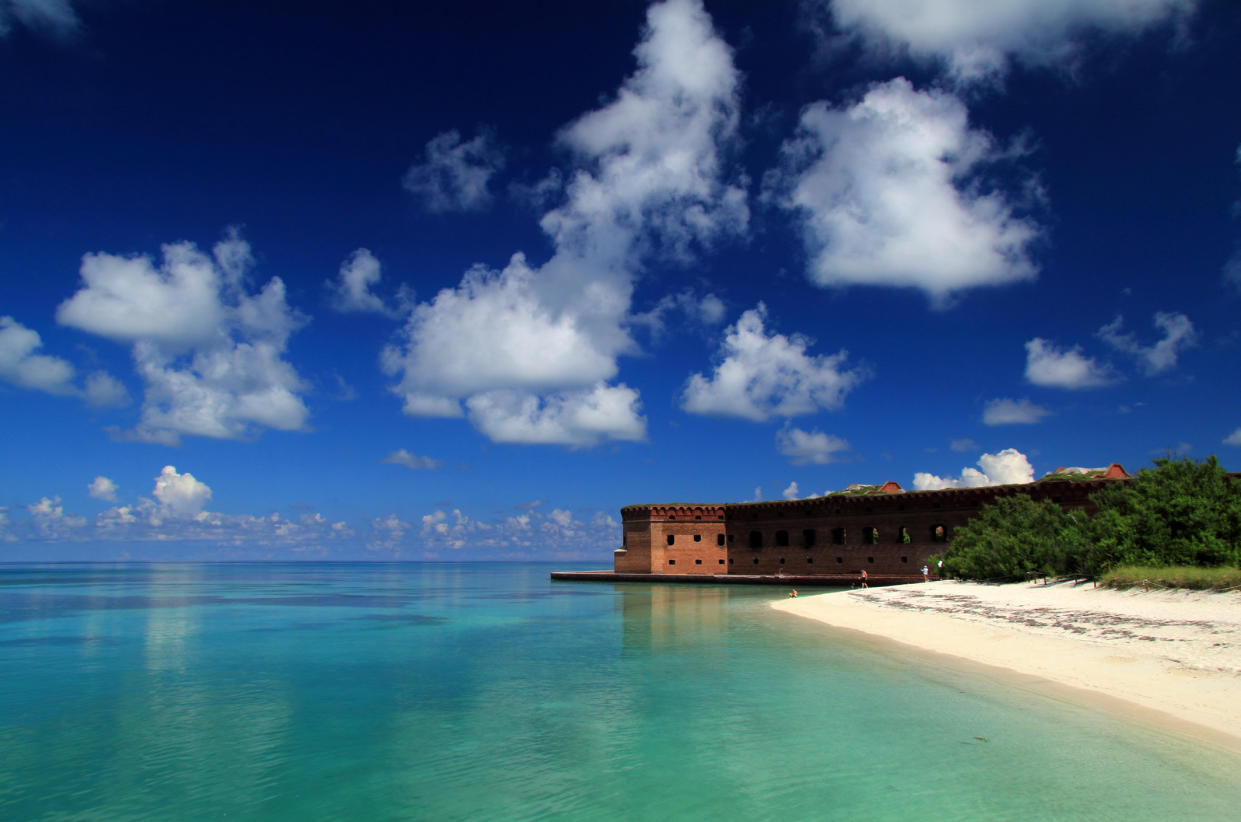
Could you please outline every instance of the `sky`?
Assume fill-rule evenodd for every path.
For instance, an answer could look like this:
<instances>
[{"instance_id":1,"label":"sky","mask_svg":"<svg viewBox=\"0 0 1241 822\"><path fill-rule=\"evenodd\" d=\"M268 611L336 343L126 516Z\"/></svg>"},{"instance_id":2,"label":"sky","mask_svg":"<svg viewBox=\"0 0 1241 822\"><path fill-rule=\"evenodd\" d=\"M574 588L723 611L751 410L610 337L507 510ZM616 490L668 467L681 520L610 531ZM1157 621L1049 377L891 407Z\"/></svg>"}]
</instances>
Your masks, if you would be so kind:
<instances>
[{"instance_id":1,"label":"sky","mask_svg":"<svg viewBox=\"0 0 1241 822\"><path fill-rule=\"evenodd\" d=\"M857 483L896 481L908 490L1030 481L1063 466L1123 465L1133 473L1162 456L1217 457L1231 471L1241 464L1241 6L1229 0L807 0L771 2L352 4L125 0L0 0L0 341L0 560L534 560L607 563L620 540L619 507L642 502L730 502L813 497Z\"/></svg>"}]
</instances>

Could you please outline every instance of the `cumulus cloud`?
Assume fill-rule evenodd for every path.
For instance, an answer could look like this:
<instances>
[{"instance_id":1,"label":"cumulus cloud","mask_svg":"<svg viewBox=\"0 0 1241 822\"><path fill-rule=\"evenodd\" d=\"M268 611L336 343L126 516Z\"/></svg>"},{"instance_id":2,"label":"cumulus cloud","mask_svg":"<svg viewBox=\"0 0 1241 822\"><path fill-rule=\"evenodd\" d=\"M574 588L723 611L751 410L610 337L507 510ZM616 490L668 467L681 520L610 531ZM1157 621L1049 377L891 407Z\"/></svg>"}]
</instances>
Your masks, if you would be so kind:
<instances>
[{"instance_id":1,"label":"cumulus cloud","mask_svg":"<svg viewBox=\"0 0 1241 822\"><path fill-rule=\"evenodd\" d=\"M42 497L38 503L26 506L36 538L47 540L79 539L82 529L87 525L85 517L66 514L60 496L50 497Z\"/></svg>"},{"instance_id":2,"label":"cumulus cloud","mask_svg":"<svg viewBox=\"0 0 1241 822\"><path fill-rule=\"evenodd\" d=\"M1156 312L1153 323L1163 332L1163 337L1150 346L1141 345L1132 333L1122 331L1123 318L1119 315L1110 323L1099 329L1097 336L1113 348L1137 359L1149 377L1171 370L1176 365L1180 352L1196 344L1196 332L1189 318L1183 313Z\"/></svg>"},{"instance_id":3,"label":"cumulus cloud","mask_svg":"<svg viewBox=\"0 0 1241 822\"><path fill-rule=\"evenodd\" d=\"M90 497L102 500L115 502L118 487L114 481L105 476L99 475L88 485L88 492Z\"/></svg>"},{"instance_id":4,"label":"cumulus cloud","mask_svg":"<svg viewBox=\"0 0 1241 822\"><path fill-rule=\"evenodd\" d=\"M1241 291L1241 249L1239 249L1226 261L1223 270L1223 276L1225 283L1238 290Z\"/></svg>"},{"instance_id":5,"label":"cumulus cloud","mask_svg":"<svg viewBox=\"0 0 1241 822\"><path fill-rule=\"evenodd\" d=\"M139 497L137 501L113 506L97 514L93 520L67 512L59 496L44 496L35 504L24 506L29 518L9 523L7 508L0 508L0 541L40 540L45 541L89 541L133 544L145 542L210 542L223 549L254 548L263 546L284 547L299 552L325 553L327 544L353 539L355 532L346 521L331 521L319 513L306 513L292 519L279 514L224 514L206 510L212 490L189 473L180 473L172 466L165 466L155 480L153 498ZM88 486L88 493L93 497L116 503L119 487L110 478L98 475Z\"/></svg>"},{"instance_id":6,"label":"cumulus cloud","mask_svg":"<svg viewBox=\"0 0 1241 822\"><path fill-rule=\"evenodd\" d=\"M466 402L470 422L481 432L496 442L528 444L556 444L582 447L593 445L604 439L641 441L646 439L646 418L642 416L638 392L623 384L611 387L601 382L589 389L563 392L541 396L516 390L496 390L473 395Z\"/></svg>"},{"instance_id":7,"label":"cumulus cloud","mask_svg":"<svg viewBox=\"0 0 1241 822\"><path fill-rule=\"evenodd\" d=\"M102 371L92 372L80 388L75 382L76 370L70 362L58 357L37 353L42 347L42 339L37 332L26 327L8 315L0 318L0 378L22 388L43 391L51 394L80 397L90 405L101 407L126 405L130 400L127 390L117 379Z\"/></svg>"},{"instance_id":8,"label":"cumulus cloud","mask_svg":"<svg viewBox=\"0 0 1241 822\"><path fill-rule=\"evenodd\" d=\"M130 404L131 398L127 389L121 382L106 372L96 371L88 376L84 386L83 395L87 403L96 407L122 407Z\"/></svg>"},{"instance_id":9,"label":"cumulus cloud","mask_svg":"<svg viewBox=\"0 0 1241 822\"><path fill-rule=\"evenodd\" d=\"M1019 400L1007 398L997 398L985 402L983 417L983 424L990 426L1021 424L1036 424L1051 413L1047 409L1032 402L1026 398ZM954 441L953 450L971 450L963 448L957 448ZM968 441L974 449L978 446Z\"/></svg>"},{"instance_id":10,"label":"cumulus cloud","mask_svg":"<svg viewBox=\"0 0 1241 822\"><path fill-rule=\"evenodd\" d=\"M799 489L797 481L793 481L783 490L782 495L785 500L794 500L799 498Z\"/></svg>"},{"instance_id":11,"label":"cumulus cloud","mask_svg":"<svg viewBox=\"0 0 1241 822\"><path fill-rule=\"evenodd\" d=\"M1026 342L1027 360L1024 378L1036 385L1069 389L1083 389L1103 386L1115 382L1117 378L1112 368L1084 355L1079 345L1069 349L1061 349L1051 342L1042 338L1035 338Z\"/></svg>"},{"instance_id":12,"label":"cumulus cloud","mask_svg":"<svg viewBox=\"0 0 1241 822\"><path fill-rule=\"evenodd\" d=\"M326 284L331 294L333 308L344 313L377 313L393 316L399 313L399 309L390 307L371 290L382 280L381 264L367 248L358 248L342 262L336 280L329 280Z\"/></svg>"},{"instance_id":13,"label":"cumulus cloud","mask_svg":"<svg viewBox=\"0 0 1241 822\"><path fill-rule=\"evenodd\" d=\"M1223 440L1224 444L1239 446L1241 446L1241 427L1239 427Z\"/></svg>"},{"instance_id":14,"label":"cumulus cloud","mask_svg":"<svg viewBox=\"0 0 1241 822\"><path fill-rule=\"evenodd\" d=\"M400 465L413 470L436 470L443 467L443 461L425 456L418 456L402 448L391 452L381 460L382 463Z\"/></svg>"},{"instance_id":15,"label":"cumulus cloud","mask_svg":"<svg viewBox=\"0 0 1241 822\"><path fill-rule=\"evenodd\" d=\"M153 495L168 513L177 516L193 516L202 512L212 495L210 487L198 480L190 472L178 473L173 465L165 465L155 480Z\"/></svg>"},{"instance_id":16,"label":"cumulus cloud","mask_svg":"<svg viewBox=\"0 0 1241 822\"><path fill-rule=\"evenodd\" d=\"M181 434L232 439L253 436L258 429L303 430L309 413L300 395L307 386L283 357L290 334L305 322L305 317L287 305L284 281L274 276L258 293L248 293L244 280L253 260L249 245L233 230L207 254L188 242L165 245L158 265L148 256L121 257L102 252L85 255L81 266L82 288L57 308L58 322L132 346L132 357L144 383L142 418L135 429L117 438L176 444ZM118 396L117 385L101 382L94 387L99 396Z\"/></svg>"},{"instance_id":17,"label":"cumulus cloud","mask_svg":"<svg viewBox=\"0 0 1241 822\"><path fill-rule=\"evenodd\" d=\"M954 293L974 287L1002 285L1036 278L1037 270L1028 248L1041 231L1033 219L1017 216L1013 202L999 190L985 187L981 172L1005 159L988 133L970 127L965 103L943 90L918 91L903 77L872 86L858 103L837 108L820 101L803 110L798 135L784 145L785 167L779 178L780 202L800 215L811 280L821 286L871 285L919 288L929 296L934 307L946 307Z\"/></svg>"},{"instance_id":18,"label":"cumulus cloud","mask_svg":"<svg viewBox=\"0 0 1241 822\"><path fill-rule=\"evenodd\" d=\"M767 334L763 326L768 313L762 302L755 308L744 312L735 324L726 329L721 348L721 359L709 378L697 372L689 378L682 395L682 408L689 413L737 417L762 422L773 416L789 417L840 407L846 394L865 378L862 369L845 369L846 351L831 355L808 355L806 351L812 341L799 335Z\"/></svg>"},{"instance_id":19,"label":"cumulus cloud","mask_svg":"<svg viewBox=\"0 0 1241 822\"><path fill-rule=\"evenodd\" d=\"M942 61L951 77L962 83L993 81L1005 71L1010 56L1031 66L1058 66L1071 62L1083 37L1098 32L1113 35L1134 35L1165 22L1182 20L1195 10L1197 0L1011 0L979 3L974 0L933 0L912 3L905 0L828 0L837 26L861 39L870 49L883 53L903 49L916 58Z\"/></svg>"},{"instance_id":20,"label":"cumulus cloud","mask_svg":"<svg viewBox=\"0 0 1241 822\"><path fill-rule=\"evenodd\" d=\"M483 210L491 205L493 197L489 189L490 181L504 165L504 156L490 132L482 131L464 143L459 132L452 130L437 135L426 144L424 162L411 166L404 177L403 186L421 200L427 210L433 212L463 212Z\"/></svg>"},{"instance_id":21,"label":"cumulus cloud","mask_svg":"<svg viewBox=\"0 0 1241 822\"><path fill-rule=\"evenodd\" d=\"M977 463L978 469L970 467L963 468L959 478L941 477L933 474L920 472L914 474L914 490L934 490L957 487L976 487L996 485L1028 483L1033 481L1033 468L1025 455L1013 448L1008 448L994 454L983 454Z\"/></svg>"},{"instance_id":22,"label":"cumulus cloud","mask_svg":"<svg viewBox=\"0 0 1241 822\"><path fill-rule=\"evenodd\" d=\"M631 324L647 326L650 330L653 337L660 337L666 330L670 315L681 315L693 325L700 326L717 325L723 321L726 313L726 305L712 292L700 297L690 288L673 295L666 295L648 311L633 315L630 320Z\"/></svg>"},{"instance_id":23,"label":"cumulus cloud","mask_svg":"<svg viewBox=\"0 0 1241 822\"><path fill-rule=\"evenodd\" d=\"M600 545L616 545L620 539L620 524L606 512L598 511L579 517L567 508L554 508L546 513L539 511L536 505L520 513L497 517L487 521L472 516L458 508L438 508L421 517L417 540L424 551L432 554L441 549L456 551L474 548L500 552L511 558L572 554L597 550ZM413 540L408 540L405 547L413 547Z\"/></svg>"},{"instance_id":24,"label":"cumulus cloud","mask_svg":"<svg viewBox=\"0 0 1241 822\"><path fill-rule=\"evenodd\" d=\"M9 316L2 316L0 320L0 377L17 386L54 394L69 395L77 393L73 382L76 369L68 362L60 358L36 353L42 346L42 340L37 332L24 326Z\"/></svg>"},{"instance_id":25,"label":"cumulus cloud","mask_svg":"<svg viewBox=\"0 0 1241 822\"><path fill-rule=\"evenodd\" d=\"M837 461L842 458L837 454L849 450L848 442L838 437L815 430L808 432L799 428L786 426L776 434L777 447L780 453L789 459L791 463L796 465L817 464L826 464Z\"/></svg>"},{"instance_id":26,"label":"cumulus cloud","mask_svg":"<svg viewBox=\"0 0 1241 822\"><path fill-rule=\"evenodd\" d=\"M70 0L0 0L0 37L7 36L18 22L29 29L57 35L69 35L74 33L80 28L80 21Z\"/></svg>"},{"instance_id":27,"label":"cumulus cloud","mask_svg":"<svg viewBox=\"0 0 1241 822\"><path fill-rule=\"evenodd\" d=\"M748 219L744 187L723 180L722 152L735 141L738 119L738 76L728 49L697 0L671 0L650 7L645 34L635 50L638 66L611 102L568 125L558 137L575 162L560 203L539 221L555 250L542 266L531 265L520 252L500 271L477 265L458 284L413 309L401 344L386 349L383 360L386 372L399 378L394 388L409 415L458 416L466 399L470 419L485 434L516 442L582 443L595 437L641 439L646 421L637 416L636 392L623 386L602 386L618 374L617 358L636 349L627 329L634 279L652 256L685 260L723 234L744 230ZM581 411L606 399L608 418L572 428ZM613 413L628 408L631 414L623 420L610 419Z\"/></svg>"}]
</instances>

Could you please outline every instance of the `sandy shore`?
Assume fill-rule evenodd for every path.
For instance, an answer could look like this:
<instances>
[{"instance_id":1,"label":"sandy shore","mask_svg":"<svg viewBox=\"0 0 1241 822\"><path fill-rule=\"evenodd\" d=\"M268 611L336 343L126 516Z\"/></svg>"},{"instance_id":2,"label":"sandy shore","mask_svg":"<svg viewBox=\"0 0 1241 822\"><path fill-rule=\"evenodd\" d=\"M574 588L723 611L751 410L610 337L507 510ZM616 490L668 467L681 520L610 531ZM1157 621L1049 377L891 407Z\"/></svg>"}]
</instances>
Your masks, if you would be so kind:
<instances>
[{"instance_id":1,"label":"sandy shore","mask_svg":"<svg viewBox=\"0 0 1241 822\"><path fill-rule=\"evenodd\" d=\"M991 585L944 581L804 596L774 603L772 607L844 628L1041 679L1126 702L1212 731L1213 741L1241 750L1241 593L1115 591L1070 583Z\"/></svg>"}]
</instances>

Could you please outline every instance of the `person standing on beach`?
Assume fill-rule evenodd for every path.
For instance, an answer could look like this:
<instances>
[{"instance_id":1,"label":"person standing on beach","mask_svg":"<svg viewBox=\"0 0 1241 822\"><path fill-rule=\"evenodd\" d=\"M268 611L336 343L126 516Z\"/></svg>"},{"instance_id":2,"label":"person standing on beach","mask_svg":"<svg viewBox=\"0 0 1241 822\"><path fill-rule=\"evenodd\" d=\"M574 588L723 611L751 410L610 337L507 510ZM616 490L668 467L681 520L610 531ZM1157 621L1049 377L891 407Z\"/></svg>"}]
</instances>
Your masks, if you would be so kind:
<instances>
[{"instance_id":1,"label":"person standing on beach","mask_svg":"<svg viewBox=\"0 0 1241 822\"><path fill-rule=\"evenodd\" d=\"M861 588L868 588L868 575L866 570L862 568L861 573Z\"/></svg>"}]
</instances>

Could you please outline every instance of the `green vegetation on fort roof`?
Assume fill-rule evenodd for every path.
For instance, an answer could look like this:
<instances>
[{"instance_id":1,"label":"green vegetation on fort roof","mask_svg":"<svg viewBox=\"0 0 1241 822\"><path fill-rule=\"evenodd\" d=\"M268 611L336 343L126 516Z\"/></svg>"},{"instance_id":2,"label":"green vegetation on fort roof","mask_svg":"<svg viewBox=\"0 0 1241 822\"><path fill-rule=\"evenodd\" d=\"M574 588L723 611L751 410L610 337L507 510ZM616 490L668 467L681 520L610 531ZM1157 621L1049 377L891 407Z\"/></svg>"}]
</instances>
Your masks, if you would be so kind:
<instances>
[{"instance_id":1,"label":"green vegetation on fort roof","mask_svg":"<svg viewBox=\"0 0 1241 822\"><path fill-rule=\"evenodd\" d=\"M1171 583L1183 568L1236 570L1241 564L1241 483L1232 481L1213 456L1204 461L1160 459L1129 482L1108 483L1090 497L1098 512L1093 516L1066 510L1048 500L1036 502L1024 495L999 498L958 530L943 557L943 570L946 576L988 580L1016 580L1036 576L1082 576L1097 578L1125 566L1142 567L1142 579ZM1221 571L1216 578L1227 581L1233 576Z\"/></svg>"}]
</instances>

